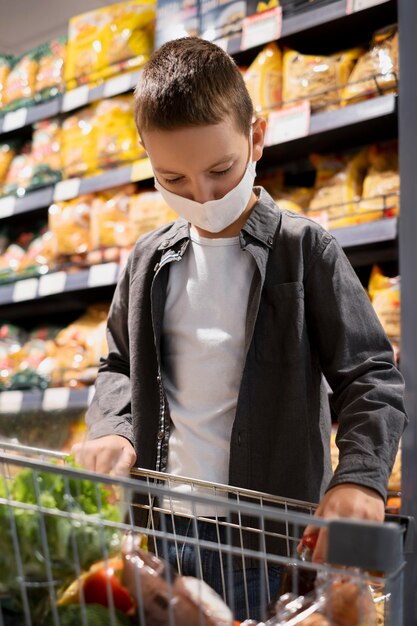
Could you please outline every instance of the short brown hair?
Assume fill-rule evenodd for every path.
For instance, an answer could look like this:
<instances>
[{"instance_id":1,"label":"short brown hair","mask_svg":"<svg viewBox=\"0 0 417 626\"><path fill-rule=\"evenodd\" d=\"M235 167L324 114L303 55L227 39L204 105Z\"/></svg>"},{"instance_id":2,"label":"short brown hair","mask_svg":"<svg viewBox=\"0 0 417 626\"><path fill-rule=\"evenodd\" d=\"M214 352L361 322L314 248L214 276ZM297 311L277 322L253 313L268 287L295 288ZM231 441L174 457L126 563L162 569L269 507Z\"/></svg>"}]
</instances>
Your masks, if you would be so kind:
<instances>
[{"instance_id":1,"label":"short brown hair","mask_svg":"<svg viewBox=\"0 0 417 626\"><path fill-rule=\"evenodd\" d=\"M253 115L253 105L241 74L233 59L219 47L212 43L195 37L188 37L170 41L155 51L145 66L141 80L137 87L135 95L135 118L139 132L154 129L171 130L183 127L207 125L219 123L229 116L234 120L237 129L248 135Z\"/></svg>"}]
</instances>

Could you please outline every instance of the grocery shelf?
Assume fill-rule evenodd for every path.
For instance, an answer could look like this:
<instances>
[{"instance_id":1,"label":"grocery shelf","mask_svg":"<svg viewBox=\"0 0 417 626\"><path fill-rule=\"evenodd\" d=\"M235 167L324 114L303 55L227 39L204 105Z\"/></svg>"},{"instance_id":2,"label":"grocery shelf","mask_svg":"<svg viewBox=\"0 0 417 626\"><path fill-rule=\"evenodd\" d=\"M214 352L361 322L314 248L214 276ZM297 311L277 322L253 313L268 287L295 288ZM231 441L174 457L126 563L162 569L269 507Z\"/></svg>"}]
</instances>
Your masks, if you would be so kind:
<instances>
[{"instance_id":1,"label":"grocery shelf","mask_svg":"<svg viewBox=\"0 0 417 626\"><path fill-rule=\"evenodd\" d=\"M342 247L346 249L354 247L371 245L386 242L396 241L398 231L398 222L397 218L387 218L382 220L361 224L354 226L335 229L330 231L338 241Z\"/></svg>"},{"instance_id":2,"label":"grocery shelf","mask_svg":"<svg viewBox=\"0 0 417 626\"><path fill-rule=\"evenodd\" d=\"M21 391L17 390L0 392L0 414L13 414L41 410L46 412L55 411L61 411L67 409L83 411L88 407L94 394L94 386L82 388L49 388L44 390L34 389Z\"/></svg>"},{"instance_id":3,"label":"grocery shelf","mask_svg":"<svg viewBox=\"0 0 417 626\"><path fill-rule=\"evenodd\" d=\"M81 86L54 97L47 101L28 107L21 108L15 111L4 113L0 118L0 135L18 130L39 121L53 117L61 113L66 113L89 104L90 103L124 93L135 88L140 79L142 71L138 70L133 72L125 73L107 80L95 87Z\"/></svg>"},{"instance_id":4,"label":"grocery shelf","mask_svg":"<svg viewBox=\"0 0 417 626\"><path fill-rule=\"evenodd\" d=\"M145 158L128 165L107 170L103 173L89 177L68 179L46 187L28 192L20 197L10 196L0 198L0 220L5 219L24 213L47 207L54 201L69 200L83 194L92 193L132 182L136 182L152 178L153 174L149 159Z\"/></svg>"}]
</instances>

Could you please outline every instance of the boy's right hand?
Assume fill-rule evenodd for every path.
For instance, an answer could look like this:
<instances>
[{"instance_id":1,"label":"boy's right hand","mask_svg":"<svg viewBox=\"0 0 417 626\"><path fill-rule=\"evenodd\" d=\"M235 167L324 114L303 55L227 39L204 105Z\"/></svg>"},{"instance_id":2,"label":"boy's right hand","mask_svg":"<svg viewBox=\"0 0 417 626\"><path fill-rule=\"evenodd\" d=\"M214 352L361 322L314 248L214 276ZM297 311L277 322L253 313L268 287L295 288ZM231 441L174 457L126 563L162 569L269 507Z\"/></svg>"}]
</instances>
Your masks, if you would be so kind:
<instances>
[{"instance_id":1,"label":"boy's right hand","mask_svg":"<svg viewBox=\"0 0 417 626\"><path fill-rule=\"evenodd\" d=\"M136 454L134 449L127 439L118 435L109 435L95 439L75 444L71 451L75 458L76 462L88 470L100 473L120 475L127 475L134 464L136 460Z\"/></svg>"}]
</instances>

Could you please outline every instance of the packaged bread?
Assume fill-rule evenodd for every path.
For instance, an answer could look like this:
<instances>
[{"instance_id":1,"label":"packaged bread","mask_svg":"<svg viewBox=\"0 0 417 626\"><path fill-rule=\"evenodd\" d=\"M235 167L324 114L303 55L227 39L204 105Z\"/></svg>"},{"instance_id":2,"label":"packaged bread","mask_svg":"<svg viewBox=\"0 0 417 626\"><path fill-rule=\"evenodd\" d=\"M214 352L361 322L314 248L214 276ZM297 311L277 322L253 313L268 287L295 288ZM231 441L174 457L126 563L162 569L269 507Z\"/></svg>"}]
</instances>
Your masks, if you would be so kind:
<instances>
[{"instance_id":1,"label":"packaged bread","mask_svg":"<svg viewBox=\"0 0 417 626\"><path fill-rule=\"evenodd\" d=\"M348 83L343 91L343 96L346 101L350 102L354 102L377 95L382 92L386 93L395 91L399 76L398 41L398 31L396 26L390 26L375 33L372 42L370 50L364 54L360 58L350 74Z\"/></svg>"},{"instance_id":2,"label":"packaged bread","mask_svg":"<svg viewBox=\"0 0 417 626\"><path fill-rule=\"evenodd\" d=\"M10 56L0 54L0 110L6 105L5 98L5 93L8 75L9 75L12 62L12 60Z\"/></svg>"},{"instance_id":3,"label":"packaged bread","mask_svg":"<svg viewBox=\"0 0 417 626\"><path fill-rule=\"evenodd\" d=\"M133 96L127 95L103 100L98 103L95 113L93 122L95 129L95 133L97 149L97 158L100 167L106 167L123 162L129 162L137 159L144 155L144 150L140 145L137 131L134 119L133 100Z\"/></svg>"},{"instance_id":4,"label":"packaged bread","mask_svg":"<svg viewBox=\"0 0 417 626\"><path fill-rule=\"evenodd\" d=\"M361 197L363 183L368 163L366 150L362 150L351 158L342 157L330 158L312 155L311 159L317 168L317 175L316 190L309 206L308 215L314 218L316 214L326 210L329 221L329 228L339 228L354 223L354 215L357 204Z\"/></svg>"},{"instance_id":5,"label":"packaged bread","mask_svg":"<svg viewBox=\"0 0 417 626\"><path fill-rule=\"evenodd\" d=\"M399 207L400 180L398 158L398 147L397 142L391 142L387 144L376 144L369 147L368 152L369 169L364 180L362 198L357 207L358 222L371 221L398 215Z\"/></svg>"},{"instance_id":6,"label":"packaged bread","mask_svg":"<svg viewBox=\"0 0 417 626\"><path fill-rule=\"evenodd\" d=\"M129 216L133 231L133 236L135 241L142 235L176 219L177 215L165 202L160 193L156 192L145 192L132 196L129 202Z\"/></svg>"},{"instance_id":7,"label":"packaged bread","mask_svg":"<svg viewBox=\"0 0 417 626\"><path fill-rule=\"evenodd\" d=\"M36 78L35 92L39 98L44 99L54 96L64 90L64 65L66 49L66 38L62 37L44 45L39 56L38 67Z\"/></svg>"},{"instance_id":8,"label":"packaged bread","mask_svg":"<svg viewBox=\"0 0 417 626\"><path fill-rule=\"evenodd\" d=\"M63 173L66 178L97 172L97 152L96 127L94 124L95 106L91 105L64 119L62 126L61 141L62 149L61 154Z\"/></svg>"},{"instance_id":9,"label":"packaged bread","mask_svg":"<svg viewBox=\"0 0 417 626\"><path fill-rule=\"evenodd\" d=\"M400 277L398 276L391 278L384 275L379 266L375 265L372 269L368 287L368 292L374 308L383 327L388 337L395 339L400 337L401 322L400 317L401 309L400 286Z\"/></svg>"},{"instance_id":10,"label":"packaged bread","mask_svg":"<svg viewBox=\"0 0 417 626\"><path fill-rule=\"evenodd\" d=\"M69 28L67 53L65 67L65 78L68 88L72 88L81 83L93 83L116 73L120 70L118 63L134 58L136 63L131 63L129 67L142 65L148 58L153 48L154 25L155 15L155 0L130 0L125 2L87 12L70 19Z\"/></svg>"},{"instance_id":11,"label":"packaged bread","mask_svg":"<svg viewBox=\"0 0 417 626\"><path fill-rule=\"evenodd\" d=\"M61 178L62 163L61 160L61 127L58 119L52 119L50 120L43 120L34 124L34 129L32 137L32 154L34 161L34 172L32 182L34 186L40 186L54 183Z\"/></svg>"},{"instance_id":12,"label":"packaged bread","mask_svg":"<svg viewBox=\"0 0 417 626\"><path fill-rule=\"evenodd\" d=\"M244 74L244 79L248 90L252 100L255 112L263 115L268 114L270 110L281 107L282 101L282 56L281 51L275 43L269 43L257 56Z\"/></svg>"},{"instance_id":13,"label":"packaged bread","mask_svg":"<svg viewBox=\"0 0 417 626\"><path fill-rule=\"evenodd\" d=\"M85 195L66 202L60 202L52 204L48 212L48 222L49 228L53 235L55 247L57 255L61 255L68 256L76 254L84 254L91 249L90 236L90 219L91 207L94 200L94 195Z\"/></svg>"},{"instance_id":14,"label":"packaged bread","mask_svg":"<svg viewBox=\"0 0 417 626\"><path fill-rule=\"evenodd\" d=\"M12 103L15 107L30 104L34 97L36 85L36 79L38 68L37 51L32 51L17 59L14 64L6 79L6 84L4 94L4 102L7 106Z\"/></svg>"},{"instance_id":15,"label":"packaged bread","mask_svg":"<svg viewBox=\"0 0 417 626\"><path fill-rule=\"evenodd\" d=\"M283 62L283 105L289 105L305 100L309 100L313 111L321 109L329 110L341 106L342 100L343 88L347 81L357 60L363 51L360 47L328 56L302 54L293 50L288 50L284 53Z\"/></svg>"}]
</instances>

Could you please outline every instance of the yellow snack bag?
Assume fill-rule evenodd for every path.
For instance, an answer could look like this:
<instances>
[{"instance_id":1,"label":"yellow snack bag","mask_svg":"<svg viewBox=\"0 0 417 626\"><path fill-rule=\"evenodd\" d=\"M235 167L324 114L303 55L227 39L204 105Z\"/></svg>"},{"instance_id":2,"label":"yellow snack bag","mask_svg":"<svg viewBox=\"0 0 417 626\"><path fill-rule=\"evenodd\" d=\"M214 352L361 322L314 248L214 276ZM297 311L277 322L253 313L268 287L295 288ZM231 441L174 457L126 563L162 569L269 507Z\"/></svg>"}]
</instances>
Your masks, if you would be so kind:
<instances>
[{"instance_id":1,"label":"yellow snack bag","mask_svg":"<svg viewBox=\"0 0 417 626\"><path fill-rule=\"evenodd\" d=\"M94 119L95 135L97 139L97 156L99 165L102 167L113 165L122 162L129 162L137 159L144 155L144 151L140 144L134 119L133 96L127 95L104 100L98 103L95 113Z\"/></svg>"},{"instance_id":2,"label":"yellow snack bag","mask_svg":"<svg viewBox=\"0 0 417 626\"><path fill-rule=\"evenodd\" d=\"M268 114L270 110L280 107L282 102L282 55L278 46L274 43L270 43L260 52L244 74L244 79L248 90L252 100L255 112L263 115Z\"/></svg>"},{"instance_id":3,"label":"yellow snack bag","mask_svg":"<svg viewBox=\"0 0 417 626\"><path fill-rule=\"evenodd\" d=\"M356 102L371 97L379 95L381 91L385 93L395 91L399 74L398 51L398 31L396 26L390 26L375 33L370 50L361 56L350 75L348 83L343 92L344 99L351 102Z\"/></svg>"},{"instance_id":4,"label":"yellow snack bag","mask_svg":"<svg viewBox=\"0 0 417 626\"><path fill-rule=\"evenodd\" d=\"M63 173L65 177L79 176L97 171L97 149L96 128L94 123L95 105L92 105L66 118L62 125L61 140L62 150L61 154Z\"/></svg>"},{"instance_id":5,"label":"yellow snack bag","mask_svg":"<svg viewBox=\"0 0 417 626\"><path fill-rule=\"evenodd\" d=\"M154 47L154 25L156 14L154 0L130 0L130 2L122 2L108 7L110 19L105 28L106 32L106 65L109 66L130 59L137 58L137 64L141 65L147 60Z\"/></svg>"},{"instance_id":6,"label":"yellow snack bag","mask_svg":"<svg viewBox=\"0 0 417 626\"><path fill-rule=\"evenodd\" d=\"M401 309L400 304L400 276L392 278L385 276L379 267L375 265L372 269L368 287L368 292L375 310L387 335L391 338L396 338L400 337L400 313Z\"/></svg>"}]
</instances>

